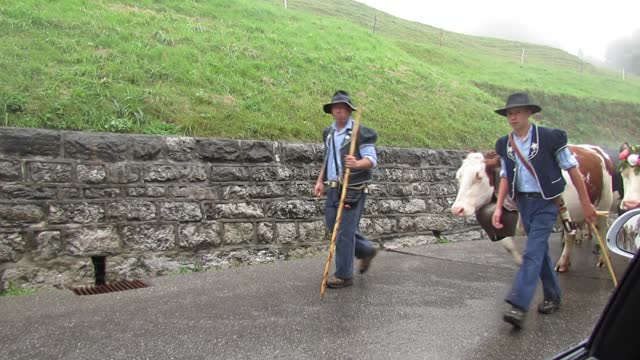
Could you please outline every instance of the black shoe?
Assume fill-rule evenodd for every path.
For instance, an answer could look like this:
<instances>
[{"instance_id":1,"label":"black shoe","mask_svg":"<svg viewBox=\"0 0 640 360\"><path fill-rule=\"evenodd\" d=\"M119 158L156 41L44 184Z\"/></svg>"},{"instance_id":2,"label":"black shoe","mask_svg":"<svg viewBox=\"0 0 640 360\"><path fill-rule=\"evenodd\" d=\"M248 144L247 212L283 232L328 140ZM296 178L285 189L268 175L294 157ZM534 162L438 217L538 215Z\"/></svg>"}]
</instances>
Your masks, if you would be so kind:
<instances>
[{"instance_id":1,"label":"black shoe","mask_svg":"<svg viewBox=\"0 0 640 360\"><path fill-rule=\"evenodd\" d=\"M538 312L542 314L550 314L560 309L560 300L544 300L543 302L539 304L538 308Z\"/></svg>"},{"instance_id":2,"label":"black shoe","mask_svg":"<svg viewBox=\"0 0 640 360\"><path fill-rule=\"evenodd\" d=\"M374 248L372 254L366 257L362 258L360 263L359 270L360 274L364 274L368 269L370 265L373 258L377 255L378 251L376 248Z\"/></svg>"},{"instance_id":3,"label":"black shoe","mask_svg":"<svg viewBox=\"0 0 640 360\"><path fill-rule=\"evenodd\" d=\"M519 330L523 327L525 312L518 308L513 306L503 314L503 320L508 323L509 323Z\"/></svg>"},{"instance_id":4,"label":"black shoe","mask_svg":"<svg viewBox=\"0 0 640 360\"><path fill-rule=\"evenodd\" d=\"M351 278L340 278L333 276L327 280L326 285L327 287L336 289L339 288L343 288L349 286L353 284L353 282Z\"/></svg>"}]
</instances>

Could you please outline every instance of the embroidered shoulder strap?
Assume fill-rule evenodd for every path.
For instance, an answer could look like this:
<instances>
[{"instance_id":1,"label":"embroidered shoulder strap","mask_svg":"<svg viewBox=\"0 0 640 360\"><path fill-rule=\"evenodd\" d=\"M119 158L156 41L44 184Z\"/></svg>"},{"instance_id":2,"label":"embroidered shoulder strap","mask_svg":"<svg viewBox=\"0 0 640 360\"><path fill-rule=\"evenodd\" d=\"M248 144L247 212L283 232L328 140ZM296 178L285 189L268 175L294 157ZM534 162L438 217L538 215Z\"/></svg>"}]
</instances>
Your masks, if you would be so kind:
<instances>
[{"instance_id":1,"label":"embroidered shoulder strap","mask_svg":"<svg viewBox=\"0 0 640 360\"><path fill-rule=\"evenodd\" d=\"M525 167L531 174L534 178L536 177L533 169L531 165L528 160L525 159L518 148L513 139L513 133L509 133L509 142L511 146L514 150L516 154Z\"/></svg>"}]
</instances>

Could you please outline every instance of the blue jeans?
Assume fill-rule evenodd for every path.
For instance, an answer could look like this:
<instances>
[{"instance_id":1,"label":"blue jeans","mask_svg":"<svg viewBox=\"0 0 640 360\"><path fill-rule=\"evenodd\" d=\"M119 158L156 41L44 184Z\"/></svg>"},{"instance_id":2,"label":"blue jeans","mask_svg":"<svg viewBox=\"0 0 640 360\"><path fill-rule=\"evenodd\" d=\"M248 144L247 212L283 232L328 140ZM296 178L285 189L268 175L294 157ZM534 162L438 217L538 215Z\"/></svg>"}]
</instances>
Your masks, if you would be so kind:
<instances>
[{"instance_id":1,"label":"blue jeans","mask_svg":"<svg viewBox=\"0 0 640 360\"><path fill-rule=\"evenodd\" d=\"M335 263L336 267L335 276L339 278L351 278L353 274L353 267L354 257L361 258L371 255L374 250L373 243L367 239L360 233L359 226L360 219L364 209L366 194L363 193L359 201L349 209L343 208L341 220L336 240L335 257ZM339 188L329 188L326 194L325 217L325 224L329 232L332 233L334 228L337 213L339 205Z\"/></svg>"},{"instance_id":2,"label":"blue jeans","mask_svg":"<svg viewBox=\"0 0 640 360\"><path fill-rule=\"evenodd\" d=\"M523 310L527 311L534 296L538 278L542 281L544 300L560 300L561 294L558 279L549 255L549 238L558 215L558 207L552 201L541 198L529 198L518 195L516 200L527 236L526 246L523 256L523 262L517 273L511 290L505 300L509 303Z\"/></svg>"}]
</instances>

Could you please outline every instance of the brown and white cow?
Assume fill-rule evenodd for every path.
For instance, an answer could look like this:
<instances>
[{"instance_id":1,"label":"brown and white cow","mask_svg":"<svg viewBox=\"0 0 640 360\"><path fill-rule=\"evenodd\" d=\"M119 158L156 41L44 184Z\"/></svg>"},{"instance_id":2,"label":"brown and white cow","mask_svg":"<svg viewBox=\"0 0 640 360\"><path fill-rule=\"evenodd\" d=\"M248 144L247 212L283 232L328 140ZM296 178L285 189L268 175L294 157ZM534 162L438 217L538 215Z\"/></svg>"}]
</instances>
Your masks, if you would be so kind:
<instances>
[{"instance_id":1,"label":"brown and white cow","mask_svg":"<svg viewBox=\"0 0 640 360\"><path fill-rule=\"evenodd\" d=\"M479 222L492 239L495 235L496 228L492 230L482 223L491 224L491 216L495 207L495 195L500 165L499 157L493 152L485 154L477 153L469 153L456 173L459 187L456 199L451 209L454 216L468 217L475 214ZM612 187L611 183L614 170L611 160L600 148L590 145L568 145L569 149L578 161L578 167L583 177L591 201L598 211L609 211L612 203ZM567 172L563 170L563 175L567 183L565 190L562 195L572 221L579 223L584 222L584 216L577 192ZM515 234L517 216L514 217L515 212L503 211L503 217L502 221L506 228L511 229L508 233L503 233L498 239L504 237L501 241L502 245L512 254L519 264L521 260L521 256L515 249L512 238ZM561 256L556 265L556 272L568 272L573 236L565 236L565 245ZM597 226L603 239L607 229L607 219L599 216Z\"/></svg>"}]
</instances>

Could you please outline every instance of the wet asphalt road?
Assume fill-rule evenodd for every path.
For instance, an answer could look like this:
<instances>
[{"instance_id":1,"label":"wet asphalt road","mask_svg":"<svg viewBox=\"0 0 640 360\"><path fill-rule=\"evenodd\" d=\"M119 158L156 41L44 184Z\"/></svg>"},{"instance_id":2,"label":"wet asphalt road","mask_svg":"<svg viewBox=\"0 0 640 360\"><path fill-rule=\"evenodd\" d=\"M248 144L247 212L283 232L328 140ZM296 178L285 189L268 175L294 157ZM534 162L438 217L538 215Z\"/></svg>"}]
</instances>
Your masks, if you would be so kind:
<instances>
[{"instance_id":1,"label":"wet asphalt road","mask_svg":"<svg viewBox=\"0 0 640 360\"><path fill-rule=\"evenodd\" d=\"M585 339L590 333L612 291L612 283L606 270L593 267L596 259L591 253L592 242L575 247L570 273L559 276L564 291L563 306L559 313L544 316L530 310L524 330L517 332L501 320L504 298L517 268L501 247L486 240L433 245L401 249L421 256L414 256L384 251L375 259L369 273L356 276L354 287L337 290L328 289L324 300L318 298L325 256L224 270L162 277L151 279L149 288L92 296L76 296L71 291L51 290L28 296L0 298L0 358L11 359L474 359L544 359ZM615 270L622 275L628 261L613 255ZM561 251L557 237L552 244L552 257L556 260ZM534 304L541 300L540 287Z\"/></svg>"}]
</instances>

